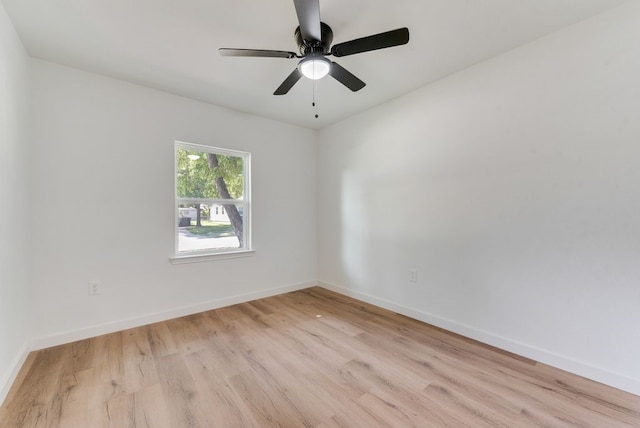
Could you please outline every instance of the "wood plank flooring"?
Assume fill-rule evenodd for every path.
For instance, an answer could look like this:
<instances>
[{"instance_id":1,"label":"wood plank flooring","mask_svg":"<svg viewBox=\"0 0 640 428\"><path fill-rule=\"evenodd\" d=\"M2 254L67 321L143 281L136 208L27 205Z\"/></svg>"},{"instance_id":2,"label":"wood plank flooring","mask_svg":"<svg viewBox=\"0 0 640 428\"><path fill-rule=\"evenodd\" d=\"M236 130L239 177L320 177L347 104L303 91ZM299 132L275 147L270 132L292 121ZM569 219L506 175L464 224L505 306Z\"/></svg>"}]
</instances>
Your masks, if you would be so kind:
<instances>
[{"instance_id":1,"label":"wood plank flooring","mask_svg":"<svg viewBox=\"0 0 640 428\"><path fill-rule=\"evenodd\" d=\"M463 427L561 427L570 426L611 427L640 426L640 398L524 358L518 357L411 319L319 288L312 288L33 352L29 357L0 412L0 427L171 427Z\"/></svg>"}]
</instances>

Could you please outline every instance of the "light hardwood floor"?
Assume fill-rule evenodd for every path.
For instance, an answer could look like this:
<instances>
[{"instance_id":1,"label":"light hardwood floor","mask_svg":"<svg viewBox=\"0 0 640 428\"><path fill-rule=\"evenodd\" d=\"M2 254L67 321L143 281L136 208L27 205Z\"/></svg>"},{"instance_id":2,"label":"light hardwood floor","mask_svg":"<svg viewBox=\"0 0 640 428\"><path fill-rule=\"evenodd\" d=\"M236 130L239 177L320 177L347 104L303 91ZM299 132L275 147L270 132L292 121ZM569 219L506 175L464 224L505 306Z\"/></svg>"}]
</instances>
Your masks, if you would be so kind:
<instances>
[{"instance_id":1,"label":"light hardwood floor","mask_svg":"<svg viewBox=\"0 0 640 428\"><path fill-rule=\"evenodd\" d=\"M31 353L0 412L0 427L226 427L464 427L588 426L597 427L640 426L640 397L632 395L496 349L388 311L318 288L312 288L85 340Z\"/></svg>"}]
</instances>

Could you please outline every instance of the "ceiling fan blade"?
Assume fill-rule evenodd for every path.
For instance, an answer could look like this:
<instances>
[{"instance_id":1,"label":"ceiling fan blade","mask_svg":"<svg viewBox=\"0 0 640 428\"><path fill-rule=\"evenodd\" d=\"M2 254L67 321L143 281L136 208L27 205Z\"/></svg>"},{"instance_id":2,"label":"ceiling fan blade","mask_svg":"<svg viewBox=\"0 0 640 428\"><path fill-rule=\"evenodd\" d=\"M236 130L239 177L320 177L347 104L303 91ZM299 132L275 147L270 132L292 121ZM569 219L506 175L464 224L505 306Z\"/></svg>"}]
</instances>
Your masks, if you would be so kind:
<instances>
[{"instance_id":1,"label":"ceiling fan blade","mask_svg":"<svg viewBox=\"0 0 640 428\"><path fill-rule=\"evenodd\" d=\"M396 46L408 43L409 39L409 31L407 27L398 29L365 37L334 45L331 50L332 55L339 57L370 51Z\"/></svg>"},{"instance_id":2,"label":"ceiling fan blade","mask_svg":"<svg viewBox=\"0 0 640 428\"><path fill-rule=\"evenodd\" d=\"M297 55L293 52L271 50L249 49L219 48L219 52L221 56L244 57L261 57L284 58L295 58Z\"/></svg>"},{"instance_id":3,"label":"ceiling fan blade","mask_svg":"<svg viewBox=\"0 0 640 428\"><path fill-rule=\"evenodd\" d=\"M304 40L313 41L321 41L322 39L320 20L319 0L293 0L298 18L301 33Z\"/></svg>"},{"instance_id":4,"label":"ceiling fan blade","mask_svg":"<svg viewBox=\"0 0 640 428\"><path fill-rule=\"evenodd\" d=\"M283 82L276 90L273 95L283 95L287 93L298 81L302 77L302 73L296 67L294 70Z\"/></svg>"},{"instance_id":5,"label":"ceiling fan blade","mask_svg":"<svg viewBox=\"0 0 640 428\"><path fill-rule=\"evenodd\" d=\"M333 61L329 73L329 74L352 91L355 92L363 88L366 84L354 75L344 68L338 64Z\"/></svg>"}]
</instances>

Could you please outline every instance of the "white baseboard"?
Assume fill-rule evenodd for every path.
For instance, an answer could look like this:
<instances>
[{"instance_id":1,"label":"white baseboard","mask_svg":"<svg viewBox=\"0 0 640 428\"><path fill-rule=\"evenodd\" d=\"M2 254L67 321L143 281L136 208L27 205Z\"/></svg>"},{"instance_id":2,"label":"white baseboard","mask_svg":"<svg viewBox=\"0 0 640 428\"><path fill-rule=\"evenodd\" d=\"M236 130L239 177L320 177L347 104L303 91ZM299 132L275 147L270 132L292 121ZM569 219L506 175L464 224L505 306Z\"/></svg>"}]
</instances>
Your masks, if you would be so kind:
<instances>
[{"instance_id":1,"label":"white baseboard","mask_svg":"<svg viewBox=\"0 0 640 428\"><path fill-rule=\"evenodd\" d=\"M29 354L30 350L29 346L25 344L22 349L15 357L8 369L2 376L0 379L0 405L2 405L8 394L13 384Z\"/></svg>"},{"instance_id":2,"label":"white baseboard","mask_svg":"<svg viewBox=\"0 0 640 428\"><path fill-rule=\"evenodd\" d=\"M37 350L111 333L184 316L241 303L316 286L316 280L299 283L241 294L205 302L194 305L184 306L161 312L148 314L140 316L92 326L75 330L58 333L34 339L31 344L31 349Z\"/></svg>"},{"instance_id":3,"label":"white baseboard","mask_svg":"<svg viewBox=\"0 0 640 428\"><path fill-rule=\"evenodd\" d=\"M481 342L513 353L560 369L631 393L640 396L640 380L632 378L561 355L488 332L451 320L376 297L338 285L318 280L318 286L409 317L444 329Z\"/></svg>"}]
</instances>

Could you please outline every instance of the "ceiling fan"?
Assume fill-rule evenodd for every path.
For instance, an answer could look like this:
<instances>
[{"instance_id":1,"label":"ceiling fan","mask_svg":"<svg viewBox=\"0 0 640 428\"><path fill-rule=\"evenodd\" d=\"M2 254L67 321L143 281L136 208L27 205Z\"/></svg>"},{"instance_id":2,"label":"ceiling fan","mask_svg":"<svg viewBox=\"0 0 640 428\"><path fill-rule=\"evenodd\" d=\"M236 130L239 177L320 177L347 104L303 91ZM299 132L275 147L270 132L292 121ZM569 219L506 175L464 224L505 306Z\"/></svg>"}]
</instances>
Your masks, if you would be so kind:
<instances>
[{"instance_id":1,"label":"ceiling fan","mask_svg":"<svg viewBox=\"0 0 640 428\"><path fill-rule=\"evenodd\" d=\"M363 88L366 84L357 77L338 64L326 58L328 56L341 57L406 44L409 40L409 31L406 27L349 41L330 46L333 40L333 33L330 27L320 20L319 0L294 0L299 23L294 35L301 54L289 51L250 49L219 48L221 56L246 57L291 58L301 58L299 64L276 90L273 95L285 95L303 75L313 80L320 79L328 74L354 92Z\"/></svg>"}]
</instances>

